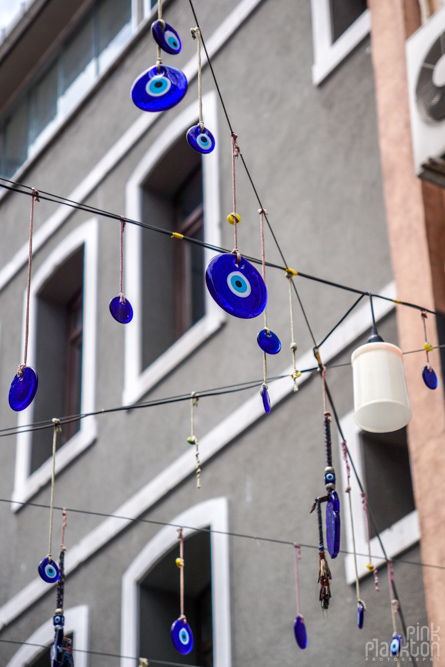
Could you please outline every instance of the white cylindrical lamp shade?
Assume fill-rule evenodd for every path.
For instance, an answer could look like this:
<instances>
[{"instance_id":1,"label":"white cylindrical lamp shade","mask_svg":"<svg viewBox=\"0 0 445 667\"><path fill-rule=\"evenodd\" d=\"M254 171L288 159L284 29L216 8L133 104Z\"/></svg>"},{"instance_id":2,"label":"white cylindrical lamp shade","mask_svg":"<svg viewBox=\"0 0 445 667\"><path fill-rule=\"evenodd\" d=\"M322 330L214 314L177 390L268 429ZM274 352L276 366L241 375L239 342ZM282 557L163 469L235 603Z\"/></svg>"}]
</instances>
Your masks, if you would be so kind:
<instances>
[{"instance_id":1,"label":"white cylindrical lamp shade","mask_svg":"<svg viewBox=\"0 0 445 667\"><path fill-rule=\"evenodd\" d=\"M351 357L353 372L354 400L354 420L359 427L367 432L382 433L391 432L402 428L408 424L412 416L406 383L401 350L396 346L383 341L368 343L356 349Z\"/></svg>"}]
</instances>

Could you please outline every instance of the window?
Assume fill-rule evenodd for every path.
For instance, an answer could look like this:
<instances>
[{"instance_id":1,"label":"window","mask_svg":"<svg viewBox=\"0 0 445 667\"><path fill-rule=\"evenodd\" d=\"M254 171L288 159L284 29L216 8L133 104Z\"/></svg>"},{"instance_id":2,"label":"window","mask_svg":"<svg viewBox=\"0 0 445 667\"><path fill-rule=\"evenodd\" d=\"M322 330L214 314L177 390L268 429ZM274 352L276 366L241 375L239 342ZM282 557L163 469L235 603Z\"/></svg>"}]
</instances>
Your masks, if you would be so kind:
<instances>
[{"instance_id":1,"label":"window","mask_svg":"<svg viewBox=\"0 0 445 667\"><path fill-rule=\"evenodd\" d=\"M370 32L370 12L366 8L366 0L311 0L312 14L312 25L314 52L314 62L312 74L314 85L319 85L363 39Z\"/></svg>"}]
</instances>

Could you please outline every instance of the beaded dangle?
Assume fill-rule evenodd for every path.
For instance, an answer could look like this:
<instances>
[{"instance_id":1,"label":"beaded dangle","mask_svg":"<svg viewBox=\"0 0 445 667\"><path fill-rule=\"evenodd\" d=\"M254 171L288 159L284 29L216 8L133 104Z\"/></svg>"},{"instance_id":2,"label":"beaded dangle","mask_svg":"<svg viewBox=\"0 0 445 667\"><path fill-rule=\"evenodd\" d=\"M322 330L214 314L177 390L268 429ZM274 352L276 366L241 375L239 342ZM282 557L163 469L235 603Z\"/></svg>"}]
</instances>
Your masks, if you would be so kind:
<instances>
[{"instance_id":1,"label":"beaded dangle","mask_svg":"<svg viewBox=\"0 0 445 667\"><path fill-rule=\"evenodd\" d=\"M29 311L32 263L32 244L33 232L34 210L34 203L40 201L38 191L32 187L29 236L28 271L25 322L25 333L24 354L23 363L18 366L17 372L10 386L9 394L8 398L10 407L15 411L22 411L30 405L36 394L38 387L38 376L35 370L27 365L28 342L29 336Z\"/></svg>"},{"instance_id":2,"label":"beaded dangle","mask_svg":"<svg viewBox=\"0 0 445 667\"><path fill-rule=\"evenodd\" d=\"M249 319L256 317L264 311L267 301L267 289L262 277L252 264L242 257L238 249L237 234L237 226L241 219L236 210L236 185L235 166L236 160L240 153L240 149L236 141L237 135L232 132L232 179L233 201L233 212L227 216L227 221L234 226L234 248L232 253L227 253L216 256L211 260L206 270L206 286L211 296L220 307L230 314L238 318Z\"/></svg>"},{"instance_id":3,"label":"beaded dangle","mask_svg":"<svg viewBox=\"0 0 445 667\"><path fill-rule=\"evenodd\" d=\"M368 509L366 492L362 490L361 494L363 510L365 515L366 531L367 542L368 548L368 562L366 566L370 572L372 572L374 576L375 588L376 592L380 592L379 583L378 572L372 561L371 548L370 534L369 517L369 513Z\"/></svg>"},{"instance_id":4,"label":"beaded dangle","mask_svg":"<svg viewBox=\"0 0 445 667\"><path fill-rule=\"evenodd\" d=\"M397 632L397 627L396 614L398 613L399 603L395 595L393 581L394 583L394 573L392 560L388 559L387 563L389 588L391 604L391 611L393 627L393 632L389 647L391 656L397 657L397 665L400 667L400 653L402 648L403 638L401 634Z\"/></svg>"},{"instance_id":5,"label":"beaded dangle","mask_svg":"<svg viewBox=\"0 0 445 667\"><path fill-rule=\"evenodd\" d=\"M41 578L46 582L51 584L58 581L60 574L58 566L52 558L52 541L53 521L54 499L55 477L55 463L57 439L57 434L62 431L59 419L53 419L52 421L54 425L53 436L52 461L51 493L50 508L49 542L48 555L42 559L38 566L38 572Z\"/></svg>"},{"instance_id":6,"label":"beaded dangle","mask_svg":"<svg viewBox=\"0 0 445 667\"><path fill-rule=\"evenodd\" d=\"M433 351L434 347L429 341L428 343L426 326L427 312L422 309L421 315L424 331L424 347L426 354L426 359L427 363L423 369L422 373L422 377L425 384L429 389L433 390L437 388L438 384L438 379L436 374L429 362L429 353Z\"/></svg>"},{"instance_id":7,"label":"beaded dangle","mask_svg":"<svg viewBox=\"0 0 445 667\"><path fill-rule=\"evenodd\" d=\"M311 514L316 508L319 536L319 573L318 582L320 585L319 599L322 609L328 610L331 596L330 587L331 573L326 558L324 548L323 528L321 506L322 498L316 498L311 509Z\"/></svg>"},{"instance_id":8,"label":"beaded dangle","mask_svg":"<svg viewBox=\"0 0 445 667\"><path fill-rule=\"evenodd\" d=\"M202 154L207 154L213 151L216 143L213 135L205 126L203 122L202 101L202 74L201 51L201 44L202 40L200 28L196 27L191 29L192 38L197 40L198 74L197 72L198 86L199 120L198 124L193 126L187 131L186 138L190 146L196 151Z\"/></svg>"},{"instance_id":9,"label":"beaded dangle","mask_svg":"<svg viewBox=\"0 0 445 667\"><path fill-rule=\"evenodd\" d=\"M51 667L74 667L74 662L72 652L72 639L64 637L64 626L65 622L64 611L64 585L65 581L64 570L64 556L66 549L64 542L65 529L67 525L67 514L64 508L62 514L63 518L61 548L59 558L59 571L60 575L58 580L57 587L56 609L53 618L53 622L55 634L54 641L51 650Z\"/></svg>"},{"instance_id":10,"label":"beaded dangle","mask_svg":"<svg viewBox=\"0 0 445 667\"><path fill-rule=\"evenodd\" d=\"M294 392L298 392L298 378L302 375L300 371L297 370L296 365L296 352L298 348L297 344L295 340L294 321L293 298L293 277L299 274L298 272L290 268L286 268L286 278L288 279L289 289L289 304L290 316L291 338L290 348L292 353L292 372L290 376L293 381L294 387Z\"/></svg>"},{"instance_id":11,"label":"beaded dangle","mask_svg":"<svg viewBox=\"0 0 445 667\"><path fill-rule=\"evenodd\" d=\"M195 445L196 471L197 484L197 488L200 489L201 487L200 474L201 476L201 467L199 455L198 443L198 439L195 435L194 430L194 410L198 405L199 397L192 391L191 400L191 435L187 438L187 442L191 445Z\"/></svg>"},{"instance_id":12,"label":"beaded dangle","mask_svg":"<svg viewBox=\"0 0 445 667\"><path fill-rule=\"evenodd\" d=\"M294 633L296 642L300 649L305 649L307 646L307 634L303 615L301 614L300 599L299 579L298 562L301 558L301 549L299 545L294 543L294 562L295 568L296 590L297 611L297 615L294 621Z\"/></svg>"},{"instance_id":13,"label":"beaded dangle","mask_svg":"<svg viewBox=\"0 0 445 667\"><path fill-rule=\"evenodd\" d=\"M183 99L187 91L188 83L185 75L180 69L162 64L161 49L170 54L180 53L181 47L181 41L176 31L162 19L162 0L158 0L158 20L152 24L152 33L157 45L157 57L156 64L138 76L132 85L131 96L134 104L143 111L154 112L166 110L175 106Z\"/></svg>"},{"instance_id":14,"label":"beaded dangle","mask_svg":"<svg viewBox=\"0 0 445 667\"><path fill-rule=\"evenodd\" d=\"M174 647L180 654L185 655L192 651L194 643L193 635L184 613L184 540L182 528L178 528L178 538L180 541L180 556L176 560L176 564L180 571L180 615L178 619L174 621L171 627L171 636Z\"/></svg>"},{"instance_id":15,"label":"beaded dangle","mask_svg":"<svg viewBox=\"0 0 445 667\"><path fill-rule=\"evenodd\" d=\"M131 322L133 315L133 310L131 304L125 297L123 293L123 265L124 261L123 244L123 238L125 226L125 221L123 217L121 217L120 223L120 288L119 295L112 299L109 304L109 309L112 316L117 322L125 324Z\"/></svg>"}]
</instances>

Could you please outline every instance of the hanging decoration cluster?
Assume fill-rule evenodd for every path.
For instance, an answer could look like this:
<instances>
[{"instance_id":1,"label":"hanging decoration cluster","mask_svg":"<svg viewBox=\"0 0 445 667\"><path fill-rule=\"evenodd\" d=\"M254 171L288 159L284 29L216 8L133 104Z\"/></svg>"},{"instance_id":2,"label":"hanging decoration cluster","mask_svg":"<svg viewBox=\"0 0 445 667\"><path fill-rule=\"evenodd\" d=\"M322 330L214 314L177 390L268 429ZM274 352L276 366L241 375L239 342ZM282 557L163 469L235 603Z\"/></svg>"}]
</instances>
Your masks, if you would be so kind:
<instances>
[{"instance_id":1,"label":"hanging decoration cluster","mask_svg":"<svg viewBox=\"0 0 445 667\"><path fill-rule=\"evenodd\" d=\"M74 667L74 662L72 652L72 639L64 636L65 617L64 614L64 586L65 582L64 567L64 557L66 549L64 542L65 530L67 523L67 517L66 510L63 508L62 515L63 519L62 526L62 535L58 569L60 574L57 585L56 609L53 618L53 622L55 634L54 642L51 648L51 667Z\"/></svg>"}]
</instances>

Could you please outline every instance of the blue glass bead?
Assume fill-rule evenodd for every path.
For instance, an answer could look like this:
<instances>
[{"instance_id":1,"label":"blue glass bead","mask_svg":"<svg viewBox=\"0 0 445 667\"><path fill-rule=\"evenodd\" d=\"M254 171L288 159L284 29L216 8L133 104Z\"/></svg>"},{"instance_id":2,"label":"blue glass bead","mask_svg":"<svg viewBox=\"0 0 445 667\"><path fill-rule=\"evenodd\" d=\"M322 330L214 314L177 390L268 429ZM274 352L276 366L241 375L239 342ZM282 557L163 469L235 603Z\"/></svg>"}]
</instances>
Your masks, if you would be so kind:
<instances>
[{"instance_id":1,"label":"blue glass bead","mask_svg":"<svg viewBox=\"0 0 445 667\"><path fill-rule=\"evenodd\" d=\"M128 323L132 320L133 316L133 310L131 305L127 298L122 303L119 296L112 299L109 304L109 308L110 312L114 319L120 323L124 324Z\"/></svg>"},{"instance_id":2,"label":"blue glass bead","mask_svg":"<svg viewBox=\"0 0 445 667\"><path fill-rule=\"evenodd\" d=\"M326 509L326 529L327 547L332 559L336 558L339 552L340 546L340 505L338 495L336 491L330 491Z\"/></svg>"},{"instance_id":3,"label":"blue glass bead","mask_svg":"<svg viewBox=\"0 0 445 667\"><path fill-rule=\"evenodd\" d=\"M159 73L156 65L152 67L141 74L134 82L131 91L132 100L137 107L145 111L154 112L170 109L180 102L184 97L187 91L188 82L183 72L180 70L171 66L161 65Z\"/></svg>"},{"instance_id":4,"label":"blue glass bead","mask_svg":"<svg viewBox=\"0 0 445 667\"><path fill-rule=\"evenodd\" d=\"M9 392L9 404L12 409L16 411L21 411L28 407L35 397L38 387L38 376L35 370L30 367L25 366L21 375L16 374L11 384Z\"/></svg>"},{"instance_id":5,"label":"blue glass bead","mask_svg":"<svg viewBox=\"0 0 445 667\"><path fill-rule=\"evenodd\" d=\"M178 619L171 625L171 636L174 647L180 654L185 655L192 651L194 643L192 632L187 622L182 619Z\"/></svg>"},{"instance_id":6,"label":"blue glass bead","mask_svg":"<svg viewBox=\"0 0 445 667\"><path fill-rule=\"evenodd\" d=\"M202 154L206 154L212 152L214 149L216 144L215 139L211 132L207 128L201 129L200 124L193 126L187 131L186 138L190 146L196 151Z\"/></svg>"},{"instance_id":7,"label":"blue glass bead","mask_svg":"<svg viewBox=\"0 0 445 667\"><path fill-rule=\"evenodd\" d=\"M324 477L324 481L326 488L330 487L329 491L330 489L334 490L336 482L336 477L335 472L332 468L328 468L325 472Z\"/></svg>"},{"instance_id":8,"label":"blue glass bead","mask_svg":"<svg viewBox=\"0 0 445 667\"><path fill-rule=\"evenodd\" d=\"M305 626L304 619L302 616L297 616L294 621L294 633L296 641L300 649L305 649L307 646L307 634Z\"/></svg>"},{"instance_id":9,"label":"blue glass bead","mask_svg":"<svg viewBox=\"0 0 445 667\"><path fill-rule=\"evenodd\" d=\"M365 609L363 603L359 602L358 604L357 611L357 625L359 629L362 629L364 624L364 615Z\"/></svg>"},{"instance_id":10,"label":"blue glass bead","mask_svg":"<svg viewBox=\"0 0 445 667\"><path fill-rule=\"evenodd\" d=\"M273 355L279 353L281 349L281 343L277 335L271 331L267 329L262 329L257 336L257 341L260 348L265 352Z\"/></svg>"},{"instance_id":11,"label":"blue glass bead","mask_svg":"<svg viewBox=\"0 0 445 667\"><path fill-rule=\"evenodd\" d=\"M40 562L38 568L38 572L40 576L45 582L49 583L53 583L58 580L60 575L58 567L54 560L49 560L47 556Z\"/></svg>"},{"instance_id":12,"label":"blue glass bead","mask_svg":"<svg viewBox=\"0 0 445 667\"><path fill-rule=\"evenodd\" d=\"M56 613L53 617L53 625L63 627L65 623L65 619L63 614L61 613Z\"/></svg>"},{"instance_id":13,"label":"blue glass bead","mask_svg":"<svg viewBox=\"0 0 445 667\"><path fill-rule=\"evenodd\" d=\"M175 55L181 51L181 41L179 35L173 27L162 20L157 20L151 25L152 34L156 42L161 49L170 54Z\"/></svg>"},{"instance_id":14,"label":"blue glass bead","mask_svg":"<svg viewBox=\"0 0 445 667\"><path fill-rule=\"evenodd\" d=\"M426 365L423 370L422 373L423 380L425 384L428 388L432 390L436 389L438 385L438 381L437 376L434 370L430 366Z\"/></svg>"},{"instance_id":15,"label":"blue glass bead","mask_svg":"<svg viewBox=\"0 0 445 667\"><path fill-rule=\"evenodd\" d=\"M392 656L398 656L400 653L402 647L402 643L403 641L402 636L398 633L394 633L391 640L390 645L390 652Z\"/></svg>"},{"instance_id":16,"label":"blue glass bead","mask_svg":"<svg viewBox=\"0 0 445 667\"><path fill-rule=\"evenodd\" d=\"M254 318L262 313L267 303L267 289L262 277L252 264L243 258L236 265L236 257L232 252L214 257L209 264L206 271L206 285L212 297L221 308L233 316L246 319Z\"/></svg>"},{"instance_id":17,"label":"blue glass bead","mask_svg":"<svg viewBox=\"0 0 445 667\"><path fill-rule=\"evenodd\" d=\"M262 385L260 394L263 402L263 406L266 414L269 414L271 411L271 406L270 399L267 386L266 385Z\"/></svg>"}]
</instances>

